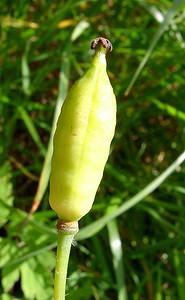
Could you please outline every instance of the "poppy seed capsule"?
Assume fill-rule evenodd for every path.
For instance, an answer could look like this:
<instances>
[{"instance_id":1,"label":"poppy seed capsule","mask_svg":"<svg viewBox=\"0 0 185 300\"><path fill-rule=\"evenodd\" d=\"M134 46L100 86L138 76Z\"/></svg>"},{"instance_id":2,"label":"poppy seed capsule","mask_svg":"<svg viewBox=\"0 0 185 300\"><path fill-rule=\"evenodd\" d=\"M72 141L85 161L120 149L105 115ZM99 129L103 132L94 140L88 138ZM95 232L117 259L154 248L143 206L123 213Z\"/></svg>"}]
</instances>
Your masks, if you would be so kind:
<instances>
[{"instance_id":1,"label":"poppy seed capsule","mask_svg":"<svg viewBox=\"0 0 185 300\"><path fill-rule=\"evenodd\" d=\"M116 122L116 99L106 71L106 53L113 48L109 41L103 38L97 38L90 46L96 50L91 66L84 76L74 84L66 98L59 117L56 130L54 137L54 145L51 170L49 202L51 206L61 220L70 222L78 220L88 213L91 208L99 185L103 175L103 171L109 154L110 146L114 134Z\"/></svg>"}]
</instances>

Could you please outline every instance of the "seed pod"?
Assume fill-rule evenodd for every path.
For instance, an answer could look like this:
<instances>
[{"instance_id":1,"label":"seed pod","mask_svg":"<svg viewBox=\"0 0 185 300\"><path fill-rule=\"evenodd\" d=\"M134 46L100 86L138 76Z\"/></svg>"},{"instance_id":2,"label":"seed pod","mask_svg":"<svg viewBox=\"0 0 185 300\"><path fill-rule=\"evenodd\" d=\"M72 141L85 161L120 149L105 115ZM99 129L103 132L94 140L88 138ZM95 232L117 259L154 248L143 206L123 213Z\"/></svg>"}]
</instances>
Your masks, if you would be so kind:
<instances>
[{"instance_id":1,"label":"seed pod","mask_svg":"<svg viewBox=\"0 0 185 300\"><path fill-rule=\"evenodd\" d=\"M49 201L51 206L56 212L59 218L65 221L74 221L78 220L90 211L97 190L103 175L103 171L109 154L110 146L115 130L116 120L116 99L106 71L106 52L113 50L109 41L103 38L97 38L92 42L91 46L96 52L91 65L89 69L84 76L73 85L63 105L58 121L56 131L54 137L54 148L52 160Z\"/></svg>"}]
</instances>

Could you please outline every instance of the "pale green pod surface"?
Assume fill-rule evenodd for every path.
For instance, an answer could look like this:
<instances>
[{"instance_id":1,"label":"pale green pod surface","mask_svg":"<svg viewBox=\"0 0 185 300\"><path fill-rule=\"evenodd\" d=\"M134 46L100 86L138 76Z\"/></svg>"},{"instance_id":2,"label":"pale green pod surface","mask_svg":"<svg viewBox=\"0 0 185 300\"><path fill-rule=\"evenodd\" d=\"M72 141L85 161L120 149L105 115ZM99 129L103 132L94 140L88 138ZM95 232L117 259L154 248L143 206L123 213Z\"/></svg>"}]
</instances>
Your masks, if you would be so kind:
<instances>
[{"instance_id":1,"label":"pale green pod surface","mask_svg":"<svg viewBox=\"0 0 185 300\"><path fill-rule=\"evenodd\" d=\"M106 53L107 49L103 47L100 41L94 58L90 68L84 76L74 84L67 97L62 108L58 121L56 131L54 137L54 148L52 161L50 185L50 192L49 201L51 206L56 212L59 218L65 221L77 221L91 209L95 196L97 190L103 175L103 171L109 154L110 146L114 134L116 122L116 99L106 71Z\"/></svg>"}]
</instances>

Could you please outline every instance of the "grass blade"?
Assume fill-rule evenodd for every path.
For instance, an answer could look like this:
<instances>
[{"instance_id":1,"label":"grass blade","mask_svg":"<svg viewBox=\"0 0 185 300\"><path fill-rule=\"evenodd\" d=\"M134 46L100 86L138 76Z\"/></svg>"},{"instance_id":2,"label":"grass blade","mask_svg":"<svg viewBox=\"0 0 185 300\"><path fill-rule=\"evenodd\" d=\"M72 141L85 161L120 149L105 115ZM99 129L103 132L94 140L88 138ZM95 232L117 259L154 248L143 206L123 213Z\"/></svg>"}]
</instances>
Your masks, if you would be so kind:
<instances>
[{"instance_id":1,"label":"grass blade","mask_svg":"<svg viewBox=\"0 0 185 300\"><path fill-rule=\"evenodd\" d=\"M162 290L161 292L162 288L161 290L162 282L162 278L161 269L159 268L157 273L157 277L156 292L156 300L162 300Z\"/></svg>"},{"instance_id":2,"label":"grass blade","mask_svg":"<svg viewBox=\"0 0 185 300\"><path fill-rule=\"evenodd\" d=\"M30 72L27 56L29 48L30 43L27 43L27 45L24 53L22 57L21 65L22 73L22 87L23 91L25 94L25 95L29 96L31 94L30 83Z\"/></svg>"},{"instance_id":3,"label":"grass blade","mask_svg":"<svg viewBox=\"0 0 185 300\"><path fill-rule=\"evenodd\" d=\"M174 251L174 266L176 270L177 282L178 299L180 300L184 300L185 292L185 283L184 272L182 266L182 262L180 253L176 248Z\"/></svg>"},{"instance_id":4,"label":"grass blade","mask_svg":"<svg viewBox=\"0 0 185 300\"><path fill-rule=\"evenodd\" d=\"M18 267L16 266L26 261L31 258L39 255L40 253L51 250L57 247L57 242L54 242L47 245L45 243L43 246L41 245L38 246L33 249L29 249L29 252L25 253L20 256L13 259L6 265L7 268L11 268L11 271L14 268Z\"/></svg>"},{"instance_id":5,"label":"grass blade","mask_svg":"<svg viewBox=\"0 0 185 300\"><path fill-rule=\"evenodd\" d=\"M171 116L181 120L185 121L185 113L182 111L181 111L170 105L165 103L163 103L160 101L156 99L155 99L151 101L153 102L151 103L153 103L160 109L166 112Z\"/></svg>"},{"instance_id":6,"label":"grass blade","mask_svg":"<svg viewBox=\"0 0 185 300\"><path fill-rule=\"evenodd\" d=\"M74 29L71 36L71 41L75 41L89 26L89 23L87 21L83 20L81 21L80 21Z\"/></svg>"},{"instance_id":7,"label":"grass blade","mask_svg":"<svg viewBox=\"0 0 185 300\"><path fill-rule=\"evenodd\" d=\"M42 142L35 126L31 118L24 108L21 106L19 106L18 109L19 112L21 117L32 138L39 149L42 155L44 156L46 152L46 150L42 143Z\"/></svg>"},{"instance_id":8,"label":"grass blade","mask_svg":"<svg viewBox=\"0 0 185 300\"><path fill-rule=\"evenodd\" d=\"M127 294L125 280L123 262L123 258L122 245L121 238L119 234L116 218L115 220L110 221L107 225L109 237L109 241L112 254L113 258L113 263L116 277L118 294L118 300L127 300ZM110 213L115 210L115 207L109 207L108 212L109 213Z\"/></svg>"},{"instance_id":9,"label":"grass blade","mask_svg":"<svg viewBox=\"0 0 185 300\"><path fill-rule=\"evenodd\" d=\"M115 218L131 208L137 204L150 194L162 184L183 162L185 159L185 150L165 171L150 183L142 190L130 199L125 202L113 212L109 215L106 215L94 222L80 230L76 237L78 241L79 240L86 239L92 236L102 229L106 224Z\"/></svg>"},{"instance_id":10,"label":"grass blade","mask_svg":"<svg viewBox=\"0 0 185 300\"><path fill-rule=\"evenodd\" d=\"M49 180L51 164L51 160L53 151L53 138L56 127L57 122L60 111L67 93L69 80L70 64L70 62L66 50L63 54L63 61L60 74L59 83L59 92L56 104L53 121L52 128L49 141L48 147L44 162L39 181L36 193L33 202L30 212L30 213L34 213L37 209L39 205L46 190Z\"/></svg>"},{"instance_id":11,"label":"grass blade","mask_svg":"<svg viewBox=\"0 0 185 300\"><path fill-rule=\"evenodd\" d=\"M135 74L133 75L132 79L127 88L125 92L125 96L128 96L133 86L140 74L142 70L146 64L152 53L159 40L163 34L173 18L177 11L185 2L182 0L176 0L178 1L174 1L174 3L165 16L163 21L159 27L158 31L156 33L153 38L149 47L144 57L136 70Z\"/></svg>"}]
</instances>

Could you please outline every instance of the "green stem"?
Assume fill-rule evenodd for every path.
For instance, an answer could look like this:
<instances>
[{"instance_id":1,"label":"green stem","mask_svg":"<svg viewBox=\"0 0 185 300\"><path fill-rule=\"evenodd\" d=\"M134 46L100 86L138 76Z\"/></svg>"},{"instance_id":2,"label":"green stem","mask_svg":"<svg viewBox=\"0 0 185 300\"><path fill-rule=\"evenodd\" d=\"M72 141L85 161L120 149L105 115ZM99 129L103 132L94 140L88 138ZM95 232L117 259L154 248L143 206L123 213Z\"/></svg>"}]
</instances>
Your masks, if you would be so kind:
<instances>
[{"instance_id":1,"label":"green stem","mask_svg":"<svg viewBox=\"0 0 185 300\"><path fill-rule=\"evenodd\" d=\"M57 226L58 230L58 244L57 248L56 265L55 271L54 290L54 300L65 300L66 279L67 275L68 264L70 252L71 247L73 239L75 235L78 231L78 222L70 222L70 223L59 221Z\"/></svg>"}]
</instances>

